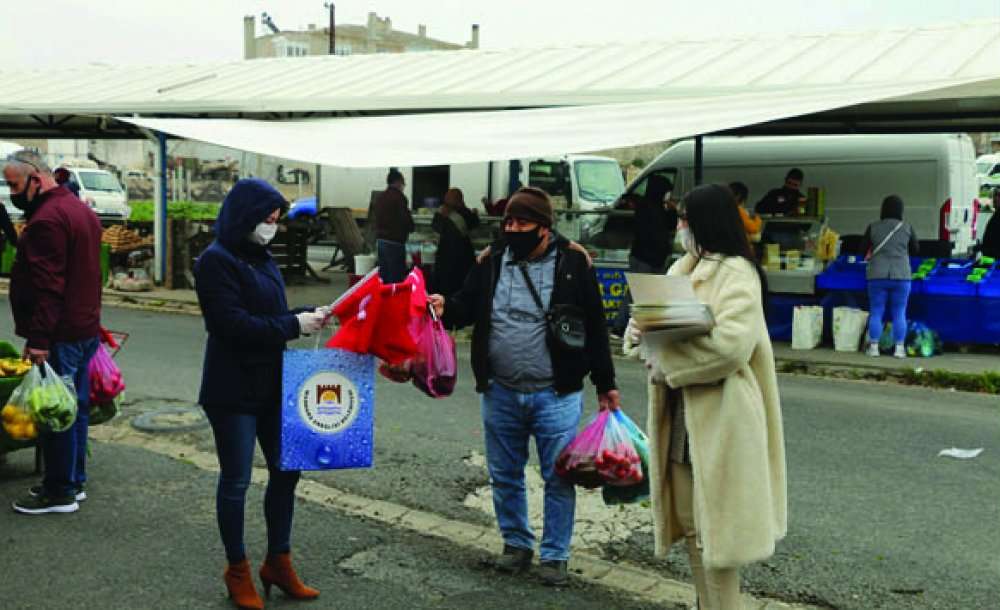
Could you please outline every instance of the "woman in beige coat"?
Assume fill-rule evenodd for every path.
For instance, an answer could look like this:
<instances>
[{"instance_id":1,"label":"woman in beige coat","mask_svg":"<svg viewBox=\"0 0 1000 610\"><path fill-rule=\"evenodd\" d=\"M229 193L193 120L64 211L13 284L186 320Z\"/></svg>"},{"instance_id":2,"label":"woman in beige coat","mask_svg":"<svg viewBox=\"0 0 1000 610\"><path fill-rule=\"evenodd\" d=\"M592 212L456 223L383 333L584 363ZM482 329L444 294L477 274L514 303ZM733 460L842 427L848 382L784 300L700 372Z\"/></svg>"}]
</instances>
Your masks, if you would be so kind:
<instances>
[{"instance_id":1,"label":"woman in beige coat","mask_svg":"<svg viewBox=\"0 0 1000 610\"><path fill-rule=\"evenodd\" d=\"M681 203L678 233L688 253L670 268L668 275L690 275L696 296L711 308L717 324L709 335L673 343L641 347L641 331L630 321L625 346L627 354L642 355L650 371L648 428L651 445L650 481L657 555L664 555L675 541L685 538L701 610L732 610L740 608L739 566L772 556L776 543L786 534L786 488L783 432L774 359L762 309L767 280L753 255L730 191L720 184L697 187Z\"/></svg>"}]
</instances>

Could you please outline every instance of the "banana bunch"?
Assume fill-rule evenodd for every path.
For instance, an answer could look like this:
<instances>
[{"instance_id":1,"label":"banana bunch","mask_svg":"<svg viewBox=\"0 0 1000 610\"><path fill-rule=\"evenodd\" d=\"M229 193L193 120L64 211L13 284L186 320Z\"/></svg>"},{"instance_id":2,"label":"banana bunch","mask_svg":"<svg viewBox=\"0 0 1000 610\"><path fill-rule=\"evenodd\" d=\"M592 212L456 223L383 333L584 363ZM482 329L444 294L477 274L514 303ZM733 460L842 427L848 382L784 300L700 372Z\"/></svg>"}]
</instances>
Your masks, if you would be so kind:
<instances>
[{"instance_id":1,"label":"banana bunch","mask_svg":"<svg viewBox=\"0 0 1000 610\"><path fill-rule=\"evenodd\" d=\"M4 358L0 360L0 377L19 377L24 376L30 370L32 365L29 361L18 358Z\"/></svg>"}]
</instances>

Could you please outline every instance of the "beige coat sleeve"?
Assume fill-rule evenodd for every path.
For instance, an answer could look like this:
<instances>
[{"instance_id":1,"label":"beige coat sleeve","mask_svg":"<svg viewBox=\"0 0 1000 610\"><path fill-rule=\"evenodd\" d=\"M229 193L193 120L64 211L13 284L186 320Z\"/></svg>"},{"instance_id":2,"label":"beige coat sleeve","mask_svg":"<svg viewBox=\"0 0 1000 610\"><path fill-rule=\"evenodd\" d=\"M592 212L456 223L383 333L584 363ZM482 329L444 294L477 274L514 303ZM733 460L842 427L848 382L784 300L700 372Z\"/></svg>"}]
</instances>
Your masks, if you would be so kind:
<instances>
[{"instance_id":1,"label":"beige coat sleeve","mask_svg":"<svg viewBox=\"0 0 1000 610\"><path fill-rule=\"evenodd\" d=\"M709 335L665 345L658 351L658 362L668 386L675 388L694 385L717 383L748 365L759 338L760 300L760 284L755 272L750 276L736 272L723 265L719 270L727 276L718 282L719 288L709 304L715 317L716 325Z\"/></svg>"}]
</instances>

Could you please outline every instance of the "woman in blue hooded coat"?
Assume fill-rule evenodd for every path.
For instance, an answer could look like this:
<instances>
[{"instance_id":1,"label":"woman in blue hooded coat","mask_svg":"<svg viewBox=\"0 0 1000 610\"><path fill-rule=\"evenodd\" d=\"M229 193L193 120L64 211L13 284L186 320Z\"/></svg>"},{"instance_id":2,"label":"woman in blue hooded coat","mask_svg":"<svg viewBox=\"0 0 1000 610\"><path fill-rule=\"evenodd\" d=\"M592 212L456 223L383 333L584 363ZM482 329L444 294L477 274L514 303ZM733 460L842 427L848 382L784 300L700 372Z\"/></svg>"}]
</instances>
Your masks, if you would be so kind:
<instances>
[{"instance_id":1,"label":"woman in blue hooded coat","mask_svg":"<svg viewBox=\"0 0 1000 610\"><path fill-rule=\"evenodd\" d=\"M230 596L239 608L263 608L263 602L254 586L243 541L245 495L250 482L256 439L260 444L270 472L264 502L269 553L259 572L266 592L275 584L292 598L313 599L320 593L304 585L290 564L290 538L294 504L294 492L301 473L279 470L280 405L282 354L288 341L320 330L327 313L323 308L315 310L288 310L284 282L267 246L277 232L277 220L287 205L282 194L261 179L238 180L225 199L215 226L216 240L201 254L195 267L196 288L208 335L199 400L213 428L220 469L217 496L218 525L228 560L224 578Z\"/></svg>"}]
</instances>

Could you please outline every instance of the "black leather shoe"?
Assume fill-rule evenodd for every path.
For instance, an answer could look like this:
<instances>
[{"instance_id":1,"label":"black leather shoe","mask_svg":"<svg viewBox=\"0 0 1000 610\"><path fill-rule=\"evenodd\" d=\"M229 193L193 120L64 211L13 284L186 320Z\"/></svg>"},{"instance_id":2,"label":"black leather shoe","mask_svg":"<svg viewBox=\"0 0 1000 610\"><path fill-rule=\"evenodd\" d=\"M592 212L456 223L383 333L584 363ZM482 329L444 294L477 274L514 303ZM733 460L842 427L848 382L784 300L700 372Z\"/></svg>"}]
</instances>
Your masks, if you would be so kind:
<instances>
[{"instance_id":1,"label":"black leather shoe","mask_svg":"<svg viewBox=\"0 0 1000 610\"><path fill-rule=\"evenodd\" d=\"M503 553L495 560L495 566L498 571L511 574L516 574L525 571L530 567L533 554L533 550L508 545L504 545Z\"/></svg>"},{"instance_id":2,"label":"black leather shoe","mask_svg":"<svg viewBox=\"0 0 1000 610\"><path fill-rule=\"evenodd\" d=\"M545 585L559 587L568 585L569 581L567 561L542 561L539 572L539 576Z\"/></svg>"}]
</instances>

